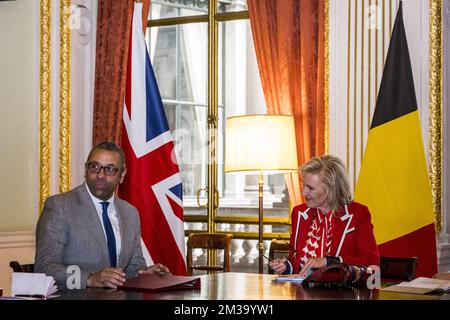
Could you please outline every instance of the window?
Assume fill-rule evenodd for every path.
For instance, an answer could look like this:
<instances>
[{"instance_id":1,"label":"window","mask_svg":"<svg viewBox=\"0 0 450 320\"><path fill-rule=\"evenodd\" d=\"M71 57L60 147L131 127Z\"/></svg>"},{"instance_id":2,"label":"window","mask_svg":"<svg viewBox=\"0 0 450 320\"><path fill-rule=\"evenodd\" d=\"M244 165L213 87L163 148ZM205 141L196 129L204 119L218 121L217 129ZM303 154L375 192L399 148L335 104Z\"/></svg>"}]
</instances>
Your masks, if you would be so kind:
<instances>
[{"instance_id":1,"label":"window","mask_svg":"<svg viewBox=\"0 0 450 320\"><path fill-rule=\"evenodd\" d=\"M209 0L153 0L150 14L148 38L151 58L168 119L174 137L176 154L182 177L185 220L185 228L188 232L197 230L233 233L232 248L232 270L258 272L258 252L256 247L258 235L258 196L257 176L224 174L225 119L229 116L267 113L261 85L246 2L242 0L210 0L215 12L211 14ZM280 235L287 238L289 230L289 198L282 174L265 176L264 205L264 214L270 221L263 228L268 240L265 242L267 254L270 238ZM207 259L200 249L195 259ZM211 152L215 155L215 163L209 165ZM215 191L210 194L205 192L209 185ZM213 25L209 26L209 21L214 21Z\"/></svg>"}]
</instances>

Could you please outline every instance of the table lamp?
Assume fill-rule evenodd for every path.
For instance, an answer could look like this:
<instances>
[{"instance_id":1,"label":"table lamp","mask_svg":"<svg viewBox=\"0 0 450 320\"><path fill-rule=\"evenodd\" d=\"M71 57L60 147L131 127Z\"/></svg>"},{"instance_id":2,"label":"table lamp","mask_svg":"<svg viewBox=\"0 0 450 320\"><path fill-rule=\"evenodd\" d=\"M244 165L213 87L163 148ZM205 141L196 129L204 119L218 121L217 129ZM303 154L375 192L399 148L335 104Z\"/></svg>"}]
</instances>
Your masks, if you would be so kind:
<instances>
[{"instance_id":1,"label":"table lamp","mask_svg":"<svg viewBox=\"0 0 450 320\"><path fill-rule=\"evenodd\" d=\"M298 171L297 153L295 135L294 121L292 116L280 115L244 115L230 117L226 119L225 162L225 172L230 173L259 174L258 186L259 204L259 214L258 218L259 226L259 240L258 244L259 260L259 273L263 273L263 254L264 250L263 235L263 196L264 174L270 174L294 172Z\"/></svg>"}]
</instances>

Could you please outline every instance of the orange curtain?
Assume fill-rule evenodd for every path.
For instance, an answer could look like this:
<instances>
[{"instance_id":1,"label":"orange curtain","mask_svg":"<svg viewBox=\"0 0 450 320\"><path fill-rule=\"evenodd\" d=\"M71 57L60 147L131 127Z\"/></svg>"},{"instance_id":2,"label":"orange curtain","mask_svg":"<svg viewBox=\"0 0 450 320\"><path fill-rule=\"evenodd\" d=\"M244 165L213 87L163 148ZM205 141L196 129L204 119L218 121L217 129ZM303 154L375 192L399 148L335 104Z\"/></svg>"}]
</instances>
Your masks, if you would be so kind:
<instances>
[{"instance_id":1,"label":"orange curtain","mask_svg":"<svg viewBox=\"0 0 450 320\"><path fill-rule=\"evenodd\" d=\"M127 61L131 23L134 1L132 0L98 0L98 7L97 28L96 45L96 60L94 90L93 123L93 145L106 140L113 141L119 144L121 136L123 106L124 102ZM147 24L150 0L143 0L143 27L145 32Z\"/></svg>"},{"instance_id":2,"label":"orange curtain","mask_svg":"<svg viewBox=\"0 0 450 320\"><path fill-rule=\"evenodd\" d=\"M288 114L294 116L298 163L302 164L313 156L323 154L325 149L324 136L325 121L324 106L324 0L248 0L248 8L262 85L269 114ZM292 204L299 204L301 200L300 178L298 174L286 174L286 181Z\"/></svg>"}]
</instances>

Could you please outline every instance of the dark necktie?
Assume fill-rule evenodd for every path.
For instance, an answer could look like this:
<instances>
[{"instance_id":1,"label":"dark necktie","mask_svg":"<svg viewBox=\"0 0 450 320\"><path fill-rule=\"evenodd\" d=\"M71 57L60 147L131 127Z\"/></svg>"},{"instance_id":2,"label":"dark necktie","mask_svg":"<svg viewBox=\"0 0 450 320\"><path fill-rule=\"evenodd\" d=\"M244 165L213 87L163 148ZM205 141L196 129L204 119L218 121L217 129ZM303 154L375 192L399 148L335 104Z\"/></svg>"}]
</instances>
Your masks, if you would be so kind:
<instances>
[{"instance_id":1,"label":"dark necktie","mask_svg":"<svg viewBox=\"0 0 450 320\"><path fill-rule=\"evenodd\" d=\"M102 208L102 217L105 230L106 234L108 248L110 263L111 267L116 267L117 263L116 252L116 245L115 238L112 226L110 220L108 216L107 210L109 203L110 202L101 202Z\"/></svg>"}]
</instances>

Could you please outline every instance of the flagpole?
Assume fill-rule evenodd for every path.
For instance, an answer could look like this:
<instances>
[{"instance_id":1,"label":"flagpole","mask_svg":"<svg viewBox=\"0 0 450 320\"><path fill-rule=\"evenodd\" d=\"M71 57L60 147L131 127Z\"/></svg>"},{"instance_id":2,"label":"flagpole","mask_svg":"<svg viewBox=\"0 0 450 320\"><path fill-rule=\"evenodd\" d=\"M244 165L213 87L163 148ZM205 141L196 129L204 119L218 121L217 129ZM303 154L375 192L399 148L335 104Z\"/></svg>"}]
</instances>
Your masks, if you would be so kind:
<instances>
[{"instance_id":1,"label":"flagpole","mask_svg":"<svg viewBox=\"0 0 450 320\"><path fill-rule=\"evenodd\" d=\"M258 231L259 237L258 249L259 253L259 273L262 274L263 272L263 266L264 262L263 257L264 246L263 237L263 193L264 179L263 172L260 172L259 175L258 186L259 208L259 214L258 218L259 222L259 227Z\"/></svg>"}]
</instances>

